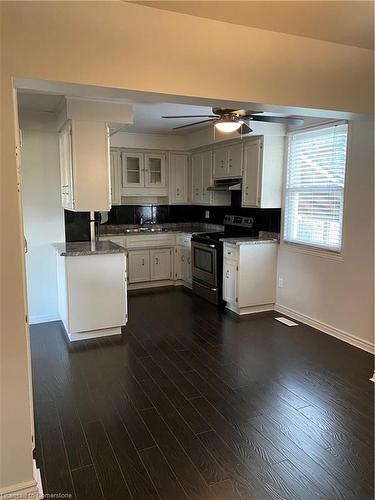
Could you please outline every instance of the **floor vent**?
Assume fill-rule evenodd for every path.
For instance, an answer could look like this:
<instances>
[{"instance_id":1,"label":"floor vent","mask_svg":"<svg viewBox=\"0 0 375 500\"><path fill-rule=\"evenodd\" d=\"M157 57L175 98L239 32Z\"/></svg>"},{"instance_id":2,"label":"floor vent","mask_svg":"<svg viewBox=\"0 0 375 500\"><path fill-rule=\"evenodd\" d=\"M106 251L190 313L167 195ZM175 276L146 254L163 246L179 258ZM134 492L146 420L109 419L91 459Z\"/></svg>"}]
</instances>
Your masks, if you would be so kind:
<instances>
[{"instance_id":1,"label":"floor vent","mask_svg":"<svg viewBox=\"0 0 375 500\"><path fill-rule=\"evenodd\" d=\"M274 319L290 327L293 326L298 326L298 323L296 323L284 317L276 317Z\"/></svg>"}]
</instances>

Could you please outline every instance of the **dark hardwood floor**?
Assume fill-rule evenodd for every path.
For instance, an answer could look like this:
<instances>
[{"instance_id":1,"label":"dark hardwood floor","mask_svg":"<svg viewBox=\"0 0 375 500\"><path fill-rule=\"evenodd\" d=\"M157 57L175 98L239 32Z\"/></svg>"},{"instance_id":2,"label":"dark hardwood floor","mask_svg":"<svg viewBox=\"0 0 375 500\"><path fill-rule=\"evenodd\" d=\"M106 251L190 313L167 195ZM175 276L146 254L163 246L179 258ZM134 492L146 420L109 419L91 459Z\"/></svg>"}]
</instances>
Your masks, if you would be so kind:
<instances>
[{"instance_id":1,"label":"dark hardwood floor","mask_svg":"<svg viewBox=\"0 0 375 500\"><path fill-rule=\"evenodd\" d=\"M180 289L160 290L129 295L129 322L122 336L69 343L59 322L31 326L32 359L36 434L36 461L41 470L45 494L71 494L71 498L88 500L209 499L373 499L373 384L369 381L373 368L373 356L304 325L290 328L275 321L270 313L240 319Z\"/></svg>"}]
</instances>

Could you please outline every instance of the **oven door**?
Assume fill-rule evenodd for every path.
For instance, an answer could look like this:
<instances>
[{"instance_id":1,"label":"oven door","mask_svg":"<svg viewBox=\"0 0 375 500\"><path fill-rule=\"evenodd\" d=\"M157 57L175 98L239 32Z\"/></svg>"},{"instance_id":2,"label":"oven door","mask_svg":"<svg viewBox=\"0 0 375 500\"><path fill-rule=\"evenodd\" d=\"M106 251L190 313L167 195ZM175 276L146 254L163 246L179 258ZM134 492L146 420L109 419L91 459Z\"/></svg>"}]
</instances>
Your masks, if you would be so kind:
<instances>
[{"instance_id":1,"label":"oven door","mask_svg":"<svg viewBox=\"0 0 375 500\"><path fill-rule=\"evenodd\" d=\"M215 245L204 244L192 241L192 277L197 280L203 283L214 287L217 286L217 250Z\"/></svg>"}]
</instances>

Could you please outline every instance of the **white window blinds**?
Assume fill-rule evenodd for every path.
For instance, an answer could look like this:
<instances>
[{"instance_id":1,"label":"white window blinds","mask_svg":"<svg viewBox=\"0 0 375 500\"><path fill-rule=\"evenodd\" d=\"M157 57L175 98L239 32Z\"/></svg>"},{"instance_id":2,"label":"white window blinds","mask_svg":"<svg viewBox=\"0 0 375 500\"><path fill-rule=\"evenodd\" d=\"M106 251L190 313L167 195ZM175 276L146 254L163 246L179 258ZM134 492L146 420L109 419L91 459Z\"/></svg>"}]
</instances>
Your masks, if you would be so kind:
<instances>
[{"instance_id":1,"label":"white window blinds","mask_svg":"<svg viewBox=\"0 0 375 500\"><path fill-rule=\"evenodd\" d=\"M343 218L345 173L348 124L338 124L336 125L293 134L289 136L284 225L284 240L290 242L313 246L335 251L341 251Z\"/></svg>"}]
</instances>

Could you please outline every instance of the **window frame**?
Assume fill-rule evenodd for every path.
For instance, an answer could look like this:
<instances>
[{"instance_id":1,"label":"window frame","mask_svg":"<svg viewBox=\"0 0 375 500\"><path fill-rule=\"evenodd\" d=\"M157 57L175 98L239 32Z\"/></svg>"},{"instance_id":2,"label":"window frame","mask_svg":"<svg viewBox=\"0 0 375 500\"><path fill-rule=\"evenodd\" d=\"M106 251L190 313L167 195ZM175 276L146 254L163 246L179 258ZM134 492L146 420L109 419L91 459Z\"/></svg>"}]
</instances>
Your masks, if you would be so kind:
<instances>
[{"instance_id":1,"label":"window frame","mask_svg":"<svg viewBox=\"0 0 375 500\"><path fill-rule=\"evenodd\" d=\"M290 130L286 135L286 144L284 158L283 187L282 198L282 215L281 236L280 240L281 246L286 246L297 253L307 254L319 257L323 257L334 260L343 260L345 245L345 213L347 194L347 182L349 159L351 139L351 122L347 120L338 120L334 121L322 122L316 125L299 127L298 129ZM311 131L333 127L338 125L347 125L347 137L343 196L343 206L341 236L341 246L339 250L327 248L327 247L295 241L290 241L285 239L285 219L287 191L288 160L289 144L289 138L294 135L300 134Z\"/></svg>"}]
</instances>

